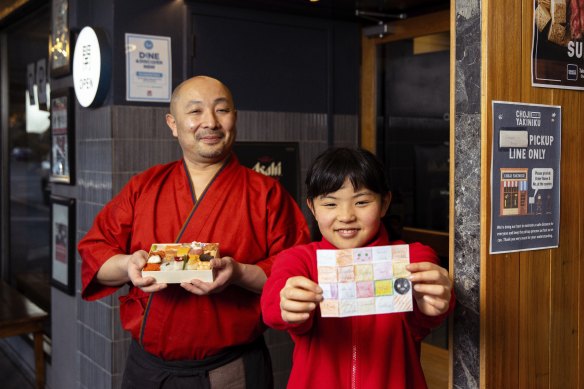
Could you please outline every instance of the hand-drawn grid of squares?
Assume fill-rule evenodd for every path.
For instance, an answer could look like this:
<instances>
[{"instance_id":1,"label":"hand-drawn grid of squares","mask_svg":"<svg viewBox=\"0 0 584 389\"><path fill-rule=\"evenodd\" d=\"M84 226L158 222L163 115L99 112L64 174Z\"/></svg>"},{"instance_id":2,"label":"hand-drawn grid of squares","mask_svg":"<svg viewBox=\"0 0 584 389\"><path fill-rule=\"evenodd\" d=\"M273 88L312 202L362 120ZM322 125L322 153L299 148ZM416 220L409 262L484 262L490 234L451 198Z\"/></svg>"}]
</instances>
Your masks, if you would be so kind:
<instances>
[{"instance_id":1,"label":"hand-drawn grid of squares","mask_svg":"<svg viewBox=\"0 0 584 389\"><path fill-rule=\"evenodd\" d=\"M409 272L404 268L409 262L409 245L396 245L394 246L381 246L368 248L337 250L317 250L317 258L319 283L323 289L325 299L321 304L321 316L326 317L339 317L409 311L413 310L411 291L409 287L406 294L394 294L394 283L397 278L407 279Z\"/></svg>"}]
</instances>

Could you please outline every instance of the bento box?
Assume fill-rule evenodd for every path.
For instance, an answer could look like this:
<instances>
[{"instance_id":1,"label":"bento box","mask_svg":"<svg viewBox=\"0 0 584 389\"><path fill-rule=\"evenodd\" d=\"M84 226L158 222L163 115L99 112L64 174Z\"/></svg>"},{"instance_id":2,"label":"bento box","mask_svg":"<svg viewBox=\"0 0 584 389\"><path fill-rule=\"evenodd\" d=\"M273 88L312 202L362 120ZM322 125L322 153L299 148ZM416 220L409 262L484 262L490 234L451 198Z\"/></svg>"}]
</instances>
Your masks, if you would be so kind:
<instances>
[{"instance_id":1,"label":"bento box","mask_svg":"<svg viewBox=\"0 0 584 389\"><path fill-rule=\"evenodd\" d=\"M219 243L210 243L192 242L190 243L158 243L152 244L148 256L148 260L146 265L142 270L142 277L154 277L157 283L176 283L187 282L193 279L198 279L207 282L212 282L214 279L214 272L211 265L211 259L219 257Z\"/></svg>"}]
</instances>

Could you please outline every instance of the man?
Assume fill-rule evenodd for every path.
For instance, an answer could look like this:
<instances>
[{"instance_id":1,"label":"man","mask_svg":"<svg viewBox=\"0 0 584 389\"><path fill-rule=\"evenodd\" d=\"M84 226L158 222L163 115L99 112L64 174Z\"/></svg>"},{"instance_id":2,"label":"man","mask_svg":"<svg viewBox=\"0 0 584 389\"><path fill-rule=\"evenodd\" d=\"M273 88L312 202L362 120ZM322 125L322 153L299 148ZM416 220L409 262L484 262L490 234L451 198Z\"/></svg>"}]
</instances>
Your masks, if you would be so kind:
<instances>
[{"instance_id":1,"label":"man","mask_svg":"<svg viewBox=\"0 0 584 389\"><path fill-rule=\"evenodd\" d=\"M274 180L243 167L232 152L236 134L236 112L230 90L217 79L199 76L183 81L173 93L166 121L182 150L183 160L153 167L134 177L97 216L91 229L78 245L82 260L82 295L84 299L95 300L113 293L122 285L130 284L129 294L121 297L120 315L123 327L130 332L133 338L123 379L123 388L211 388L232 387L263 388L271 386L271 366L262 335L264 328L260 316L260 294L276 254L286 248L309 241L308 229L303 215L290 195ZM217 270L215 281L209 283L196 280L179 284L159 284L151 277L141 277L141 269L146 265L147 251L153 243L186 242L219 242L221 258L212 259L212 267Z\"/></svg>"}]
</instances>

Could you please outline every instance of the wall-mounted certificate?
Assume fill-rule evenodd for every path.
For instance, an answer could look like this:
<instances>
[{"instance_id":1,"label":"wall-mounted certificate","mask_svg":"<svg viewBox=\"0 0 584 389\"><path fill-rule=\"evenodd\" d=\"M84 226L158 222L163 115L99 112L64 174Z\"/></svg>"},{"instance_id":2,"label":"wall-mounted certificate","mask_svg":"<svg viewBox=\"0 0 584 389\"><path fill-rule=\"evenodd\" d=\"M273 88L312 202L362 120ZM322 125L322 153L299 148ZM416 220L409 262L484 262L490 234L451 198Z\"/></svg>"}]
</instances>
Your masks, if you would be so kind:
<instances>
[{"instance_id":1,"label":"wall-mounted certificate","mask_svg":"<svg viewBox=\"0 0 584 389\"><path fill-rule=\"evenodd\" d=\"M169 102L171 95L172 68L171 45L171 38L167 37L126 33L125 35L126 49L126 101L133 101L156 102Z\"/></svg>"}]
</instances>

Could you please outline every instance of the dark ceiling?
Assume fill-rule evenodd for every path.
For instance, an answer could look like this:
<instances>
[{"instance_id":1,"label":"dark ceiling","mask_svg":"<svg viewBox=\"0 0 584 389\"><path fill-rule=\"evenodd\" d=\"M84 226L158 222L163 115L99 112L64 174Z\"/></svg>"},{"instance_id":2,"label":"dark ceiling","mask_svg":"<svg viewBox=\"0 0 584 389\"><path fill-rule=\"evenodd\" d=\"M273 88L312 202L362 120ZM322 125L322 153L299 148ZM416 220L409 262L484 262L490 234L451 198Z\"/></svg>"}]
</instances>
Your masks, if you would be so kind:
<instances>
[{"instance_id":1,"label":"dark ceiling","mask_svg":"<svg viewBox=\"0 0 584 389\"><path fill-rule=\"evenodd\" d=\"M313 2L308 0L209 0L207 2L233 6L272 11L346 20L359 21L365 24L371 24L380 21L388 21L446 9L450 7L450 0L321 0Z\"/></svg>"},{"instance_id":2,"label":"dark ceiling","mask_svg":"<svg viewBox=\"0 0 584 389\"><path fill-rule=\"evenodd\" d=\"M439 10L448 9L450 5L450 0L321 0L313 2L309 0L183 0L188 3L204 2L246 8L328 18L355 21L360 22L365 25L372 24L382 21L386 22L400 18L410 17ZM16 11L8 15L4 12L0 12L0 27L7 24L12 19L31 9L35 9L40 5L50 4L50 0L0 0L0 10L6 11L16 6Z\"/></svg>"}]
</instances>

